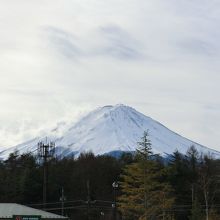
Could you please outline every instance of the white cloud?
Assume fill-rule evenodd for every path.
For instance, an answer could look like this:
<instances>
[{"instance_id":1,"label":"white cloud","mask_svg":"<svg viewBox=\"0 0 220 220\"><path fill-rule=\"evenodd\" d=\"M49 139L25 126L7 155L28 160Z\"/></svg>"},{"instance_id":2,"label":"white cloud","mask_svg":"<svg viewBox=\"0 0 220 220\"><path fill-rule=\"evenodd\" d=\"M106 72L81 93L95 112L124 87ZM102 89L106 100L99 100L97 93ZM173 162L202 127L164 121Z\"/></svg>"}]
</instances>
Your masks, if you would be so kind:
<instances>
[{"instance_id":1,"label":"white cloud","mask_svg":"<svg viewBox=\"0 0 220 220\"><path fill-rule=\"evenodd\" d=\"M203 144L220 150L220 146L218 142L219 130L218 122L220 118L219 83L220 32L219 28L220 16L220 3L216 0L148 0L108 0L104 1L92 0L52 0L44 1L22 0L18 1L2 0L0 11L0 125L0 146L9 146L23 141L51 128L59 121L78 118L77 112L84 112L101 105L119 103L129 104L146 114L162 122L167 126L183 135Z\"/></svg>"}]
</instances>

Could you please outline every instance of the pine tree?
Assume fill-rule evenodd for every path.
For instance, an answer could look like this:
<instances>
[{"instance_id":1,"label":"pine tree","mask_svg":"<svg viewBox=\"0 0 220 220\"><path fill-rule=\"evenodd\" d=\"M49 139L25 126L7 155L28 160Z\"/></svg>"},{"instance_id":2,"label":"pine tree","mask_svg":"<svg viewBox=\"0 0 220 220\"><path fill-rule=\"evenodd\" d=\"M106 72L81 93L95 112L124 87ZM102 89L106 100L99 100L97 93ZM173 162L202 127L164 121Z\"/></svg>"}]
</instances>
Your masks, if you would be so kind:
<instances>
[{"instance_id":1,"label":"pine tree","mask_svg":"<svg viewBox=\"0 0 220 220\"><path fill-rule=\"evenodd\" d=\"M191 216L188 218L191 220L202 220L204 219L204 215L201 213L203 213L200 205L197 199L194 199L192 206L191 212Z\"/></svg>"},{"instance_id":2,"label":"pine tree","mask_svg":"<svg viewBox=\"0 0 220 220\"><path fill-rule=\"evenodd\" d=\"M175 194L175 203L176 207L175 218L179 220L184 220L189 218L186 217L190 215L190 210L182 208L179 208L185 205L191 205L191 186L189 183L188 178L189 180L188 162L185 156L180 153L177 151L172 154L167 168L168 170L168 178L173 190Z\"/></svg>"},{"instance_id":3,"label":"pine tree","mask_svg":"<svg viewBox=\"0 0 220 220\"><path fill-rule=\"evenodd\" d=\"M193 205L196 195L197 188L196 184L198 180L198 166L199 154L196 148L192 145L188 150L186 155L188 163L189 177L188 179L191 186L191 199Z\"/></svg>"},{"instance_id":4,"label":"pine tree","mask_svg":"<svg viewBox=\"0 0 220 220\"><path fill-rule=\"evenodd\" d=\"M121 177L122 177L121 185L122 191L122 195L119 199L120 203L120 209L125 220L133 220L139 219L140 220L147 220L156 218L166 220L168 215L165 210L170 209L174 200L173 199L170 194L171 190L169 184L161 181L162 180L163 168L154 160L154 156L151 149L151 143L148 137L148 132L144 132L144 134L137 150L136 157L136 162L126 166L124 173Z\"/></svg>"},{"instance_id":5,"label":"pine tree","mask_svg":"<svg viewBox=\"0 0 220 220\"><path fill-rule=\"evenodd\" d=\"M219 175L220 171L219 169L218 162L212 159L214 158L211 157L206 155L200 159L199 176L199 182L204 199L206 216L206 220L210 220L210 209L214 204L214 202L219 192L218 190L220 186Z\"/></svg>"}]
</instances>

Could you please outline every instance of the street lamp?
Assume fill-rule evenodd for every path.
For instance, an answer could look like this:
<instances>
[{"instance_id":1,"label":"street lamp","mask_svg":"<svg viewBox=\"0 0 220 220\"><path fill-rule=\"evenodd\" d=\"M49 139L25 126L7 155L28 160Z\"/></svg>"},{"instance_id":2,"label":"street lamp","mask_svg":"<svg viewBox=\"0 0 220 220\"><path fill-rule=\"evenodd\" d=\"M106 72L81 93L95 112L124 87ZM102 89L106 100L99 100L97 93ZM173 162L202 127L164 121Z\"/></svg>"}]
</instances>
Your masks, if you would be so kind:
<instances>
[{"instance_id":1,"label":"street lamp","mask_svg":"<svg viewBox=\"0 0 220 220\"><path fill-rule=\"evenodd\" d=\"M112 185L114 194L114 204L113 202L112 206L114 209L114 220L116 220L117 216L117 211L116 196L116 190L118 189L119 185L117 181L114 181Z\"/></svg>"}]
</instances>

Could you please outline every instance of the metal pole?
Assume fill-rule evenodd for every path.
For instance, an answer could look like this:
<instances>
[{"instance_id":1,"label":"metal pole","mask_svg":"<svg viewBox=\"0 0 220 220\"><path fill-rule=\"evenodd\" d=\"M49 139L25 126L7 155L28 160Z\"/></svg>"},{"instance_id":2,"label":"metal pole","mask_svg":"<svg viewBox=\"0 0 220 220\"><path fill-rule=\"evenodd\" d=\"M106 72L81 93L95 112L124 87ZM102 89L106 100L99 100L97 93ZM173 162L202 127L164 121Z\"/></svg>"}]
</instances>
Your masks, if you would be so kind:
<instances>
[{"instance_id":1,"label":"metal pole","mask_svg":"<svg viewBox=\"0 0 220 220\"><path fill-rule=\"evenodd\" d=\"M64 191L62 187L62 217L64 214Z\"/></svg>"},{"instance_id":2,"label":"metal pole","mask_svg":"<svg viewBox=\"0 0 220 220\"><path fill-rule=\"evenodd\" d=\"M44 158L43 156L44 162L43 161L44 165L43 163L44 169L44 177L43 192L43 200L44 208L46 208L47 198L47 190L48 170L47 157L48 159L48 150L47 145L45 145L43 146L44 154Z\"/></svg>"},{"instance_id":3,"label":"metal pole","mask_svg":"<svg viewBox=\"0 0 220 220\"><path fill-rule=\"evenodd\" d=\"M62 187L60 200L61 202L61 215L64 216L64 203L65 199L64 192L64 188Z\"/></svg>"},{"instance_id":4,"label":"metal pole","mask_svg":"<svg viewBox=\"0 0 220 220\"><path fill-rule=\"evenodd\" d=\"M42 158L43 160L43 204L44 210L46 207L47 199L48 181L48 164L49 158L53 157L53 156L55 152L55 143L52 142L48 143L46 137L46 143L40 142L38 144L38 156Z\"/></svg>"}]
</instances>

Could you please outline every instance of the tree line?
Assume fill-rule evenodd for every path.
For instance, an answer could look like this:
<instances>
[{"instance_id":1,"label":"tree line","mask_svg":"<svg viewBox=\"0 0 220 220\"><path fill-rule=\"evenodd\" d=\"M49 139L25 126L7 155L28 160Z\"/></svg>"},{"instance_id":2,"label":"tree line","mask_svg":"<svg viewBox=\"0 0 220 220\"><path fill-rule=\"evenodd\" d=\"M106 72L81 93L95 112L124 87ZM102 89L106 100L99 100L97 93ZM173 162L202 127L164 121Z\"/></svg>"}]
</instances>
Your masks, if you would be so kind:
<instances>
[{"instance_id":1,"label":"tree line","mask_svg":"<svg viewBox=\"0 0 220 220\"><path fill-rule=\"evenodd\" d=\"M197 151L195 147L191 145L185 156L177 151L165 158L152 153L151 144L147 131L138 144L137 152L133 153L124 153L118 158L107 155L95 156L91 153L86 153L82 154L77 158L71 157L59 159L53 158L49 161L48 184L48 190L46 210L61 214L61 203L60 201L62 189L64 189L65 200L64 203L64 214L74 219L88 220L99 219L145 220L220 220L220 160L213 158L209 155L203 155ZM42 200L43 184L43 165L36 155L28 154L19 155L18 151L9 155L7 160L0 162L0 202L5 202L25 204L38 208L43 208ZM117 181L119 187L113 190L112 183ZM116 194L116 208L114 205L114 191ZM117 207L117 214L113 214Z\"/></svg>"},{"instance_id":2,"label":"tree line","mask_svg":"<svg viewBox=\"0 0 220 220\"><path fill-rule=\"evenodd\" d=\"M119 204L122 215L122 219L129 220L152 220L156 219L171 220L175 219L180 220L215 220L220 219L219 210L220 212L220 205L219 201L220 197L220 160L212 158L210 155L204 155L199 153L194 146L190 147L185 156L177 151L172 154L167 160L161 159L161 157L152 153L151 144L147 132L145 132L137 150L133 163L126 165L121 174L121 195L119 198Z\"/></svg>"}]
</instances>

